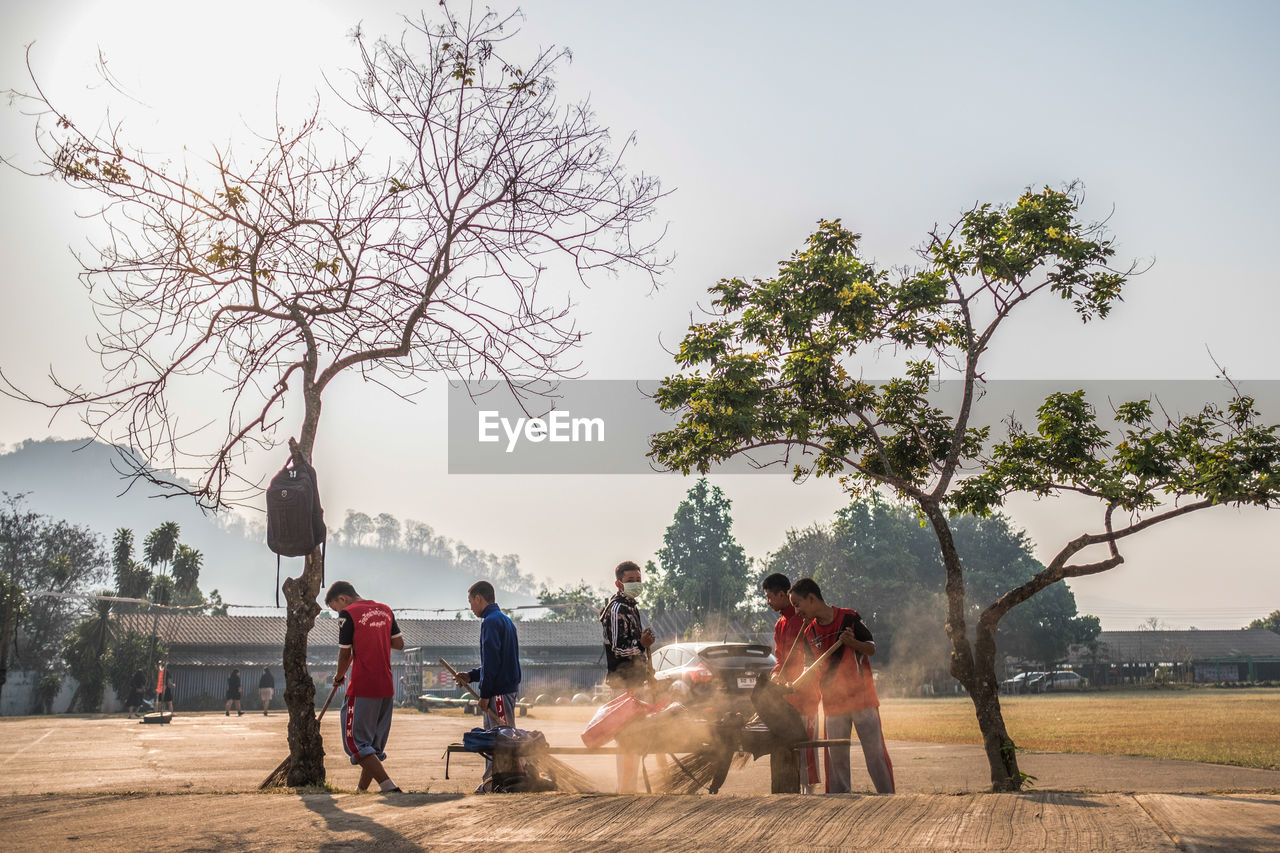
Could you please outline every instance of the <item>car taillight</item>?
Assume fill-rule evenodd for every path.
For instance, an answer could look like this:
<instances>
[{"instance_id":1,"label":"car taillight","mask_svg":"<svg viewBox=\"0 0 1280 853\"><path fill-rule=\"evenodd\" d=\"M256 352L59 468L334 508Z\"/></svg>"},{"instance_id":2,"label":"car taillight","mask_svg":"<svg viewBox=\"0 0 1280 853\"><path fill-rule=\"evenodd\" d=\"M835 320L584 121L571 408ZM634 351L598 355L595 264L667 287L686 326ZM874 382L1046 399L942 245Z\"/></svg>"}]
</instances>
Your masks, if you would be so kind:
<instances>
[{"instance_id":1,"label":"car taillight","mask_svg":"<svg viewBox=\"0 0 1280 853\"><path fill-rule=\"evenodd\" d=\"M711 681L713 677L713 672L704 664L700 662L688 666L687 671L688 680L693 683L699 683Z\"/></svg>"}]
</instances>

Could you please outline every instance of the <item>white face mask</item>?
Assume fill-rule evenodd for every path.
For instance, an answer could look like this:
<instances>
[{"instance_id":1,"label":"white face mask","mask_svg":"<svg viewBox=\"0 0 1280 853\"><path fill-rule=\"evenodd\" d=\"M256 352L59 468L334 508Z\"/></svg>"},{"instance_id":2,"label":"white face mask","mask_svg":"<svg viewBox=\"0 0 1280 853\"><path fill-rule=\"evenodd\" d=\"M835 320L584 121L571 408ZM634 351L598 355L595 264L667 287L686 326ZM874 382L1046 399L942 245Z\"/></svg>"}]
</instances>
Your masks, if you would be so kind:
<instances>
[{"instance_id":1,"label":"white face mask","mask_svg":"<svg viewBox=\"0 0 1280 853\"><path fill-rule=\"evenodd\" d=\"M636 598L640 595L643 585L639 580L635 582L623 582L623 591L628 597Z\"/></svg>"}]
</instances>

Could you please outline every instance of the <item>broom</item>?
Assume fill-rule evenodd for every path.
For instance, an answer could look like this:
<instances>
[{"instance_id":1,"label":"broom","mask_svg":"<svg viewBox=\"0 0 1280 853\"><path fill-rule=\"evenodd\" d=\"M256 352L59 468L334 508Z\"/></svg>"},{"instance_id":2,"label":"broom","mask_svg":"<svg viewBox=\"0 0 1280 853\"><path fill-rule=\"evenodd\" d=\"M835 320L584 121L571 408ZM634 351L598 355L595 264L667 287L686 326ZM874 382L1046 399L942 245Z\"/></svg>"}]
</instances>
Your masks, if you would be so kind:
<instances>
[{"instance_id":1,"label":"broom","mask_svg":"<svg viewBox=\"0 0 1280 853\"><path fill-rule=\"evenodd\" d=\"M288 774L291 768L291 756L287 756L263 781L259 786L259 790L284 786L287 781ZM334 683L329 695L324 704L317 719L317 727L320 724L337 690L339 683Z\"/></svg>"},{"instance_id":2,"label":"broom","mask_svg":"<svg viewBox=\"0 0 1280 853\"><path fill-rule=\"evenodd\" d=\"M694 793L706 786L710 793L717 793L731 764L732 753L727 754L734 744L727 739L722 732L718 741L699 750L683 761L677 761L675 768L670 768L664 781L666 790L675 793ZM836 642L824 652L792 682L791 688L798 687L816 675L819 667L843 645L843 639L837 638ZM747 758L744 753L741 758L744 765Z\"/></svg>"},{"instance_id":3,"label":"broom","mask_svg":"<svg viewBox=\"0 0 1280 853\"><path fill-rule=\"evenodd\" d=\"M597 791L591 779L564 762L540 750L537 750L525 757L549 776L556 786L556 790L567 793L593 793ZM438 662L452 675L457 676L459 672L442 658ZM462 685L478 701L482 698L469 683Z\"/></svg>"}]
</instances>

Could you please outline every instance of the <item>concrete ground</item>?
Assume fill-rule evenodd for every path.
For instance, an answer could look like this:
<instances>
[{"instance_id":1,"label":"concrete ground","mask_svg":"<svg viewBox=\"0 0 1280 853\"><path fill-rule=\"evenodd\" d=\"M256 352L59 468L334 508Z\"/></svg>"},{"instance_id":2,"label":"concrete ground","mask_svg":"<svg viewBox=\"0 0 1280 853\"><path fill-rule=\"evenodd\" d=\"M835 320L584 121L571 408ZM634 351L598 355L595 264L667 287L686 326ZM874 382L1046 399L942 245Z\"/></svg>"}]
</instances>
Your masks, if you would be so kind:
<instances>
[{"instance_id":1,"label":"concrete ground","mask_svg":"<svg viewBox=\"0 0 1280 853\"><path fill-rule=\"evenodd\" d=\"M877 797L856 770L853 796L769 796L767 759L732 771L720 795L471 795L482 770L478 756L455 755L444 779L444 748L479 721L473 717L398 711L393 725L387 767L406 795L354 794L356 775L338 746L336 720L325 719L329 793L256 792L257 783L285 756L285 716L248 713L239 718L216 713L178 715L170 725L144 725L118 717L0 718L0 850L359 850L463 850L496 843L513 850L788 850L1280 850L1280 772L1136 758L1057 754L1023 754L1019 763L1039 780L1027 794L989 795L985 759L979 747L889 742L899 794ZM576 745L583 725L578 709L545 709L520 720L521 727L541 730L552 745ZM607 792L615 783L613 757L566 757ZM647 766L655 781L658 770L651 758Z\"/></svg>"}]
</instances>

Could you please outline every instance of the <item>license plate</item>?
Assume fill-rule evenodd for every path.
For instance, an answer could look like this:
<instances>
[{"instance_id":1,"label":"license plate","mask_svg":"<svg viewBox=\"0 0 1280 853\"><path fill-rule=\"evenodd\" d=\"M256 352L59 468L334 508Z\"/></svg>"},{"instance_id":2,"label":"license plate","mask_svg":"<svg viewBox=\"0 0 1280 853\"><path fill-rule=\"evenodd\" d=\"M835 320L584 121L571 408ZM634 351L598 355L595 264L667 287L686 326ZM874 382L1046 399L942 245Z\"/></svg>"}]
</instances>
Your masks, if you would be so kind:
<instances>
[{"instance_id":1,"label":"license plate","mask_svg":"<svg viewBox=\"0 0 1280 853\"><path fill-rule=\"evenodd\" d=\"M755 676L749 676L745 677L738 677L737 681L739 689L750 689L755 687L757 680Z\"/></svg>"}]
</instances>

